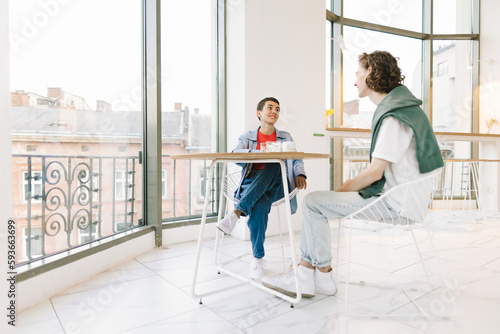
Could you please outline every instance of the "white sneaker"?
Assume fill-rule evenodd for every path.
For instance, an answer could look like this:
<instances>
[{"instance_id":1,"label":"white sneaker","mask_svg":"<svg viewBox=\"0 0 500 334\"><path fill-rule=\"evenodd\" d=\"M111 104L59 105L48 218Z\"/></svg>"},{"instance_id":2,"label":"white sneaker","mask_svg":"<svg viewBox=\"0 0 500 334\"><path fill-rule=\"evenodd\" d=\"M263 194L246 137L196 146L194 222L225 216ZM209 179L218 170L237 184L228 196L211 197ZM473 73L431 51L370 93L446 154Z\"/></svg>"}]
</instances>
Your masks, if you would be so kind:
<instances>
[{"instance_id":1,"label":"white sneaker","mask_svg":"<svg viewBox=\"0 0 500 334\"><path fill-rule=\"evenodd\" d=\"M263 277L261 281L263 285L267 287L282 293L289 296L296 297L297 293L295 281L294 271L292 268L287 274L280 276L267 276ZM297 269L298 279L299 279L301 290L301 294L303 298L312 298L315 296L315 292L314 269L309 269L303 266L298 265Z\"/></svg>"},{"instance_id":2,"label":"white sneaker","mask_svg":"<svg viewBox=\"0 0 500 334\"><path fill-rule=\"evenodd\" d=\"M264 262L266 262L263 258L257 259L258 258L253 258L253 259L250 266L250 278L256 280L260 280L264 275L264 270L266 263Z\"/></svg>"},{"instance_id":3,"label":"white sneaker","mask_svg":"<svg viewBox=\"0 0 500 334\"><path fill-rule=\"evenodd\" d=\"M327 272L329 273L324 273L318 270L315 271L315 276L314 280L315 284L315 292L319 294L329 295L334 296L337 291L337 289L333 279L333 271Z\"/></svg>"},{"instance_id":4,"label":"white sneaker","mask_svg":"<svg viewBox=\"0 0 500 334\"><path fill-rule=\"evenodd\" d=\"M218 229L227 234L230 234L234 228L239 218L238 217L234 211L231 211L230 213L221 220L216 223L215 225Z\"/></svg>"}]
</instances>

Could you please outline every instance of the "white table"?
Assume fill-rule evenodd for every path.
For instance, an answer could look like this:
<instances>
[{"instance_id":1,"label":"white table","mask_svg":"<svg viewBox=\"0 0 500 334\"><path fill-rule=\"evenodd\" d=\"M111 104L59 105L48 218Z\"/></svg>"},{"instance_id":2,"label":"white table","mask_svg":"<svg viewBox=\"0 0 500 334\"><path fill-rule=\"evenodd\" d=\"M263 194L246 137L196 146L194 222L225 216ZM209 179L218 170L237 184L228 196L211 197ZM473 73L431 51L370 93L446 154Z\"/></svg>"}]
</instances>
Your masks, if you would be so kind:
<instances>
[{"instance_id":1,"label":"white table","mask_svg":"<svg viewBox=\"0 0 500 334\"><path fill-rule=\"evenodd\" d=\"M456 141L477 142L481 144L480 158L484 159L484 161L500 159L500 135L496 134L470 133L440 132L435 132L435 135L438 141ZM326 128L327 135L333 138L371 138L371 130L369 129L350 128L338 127L334 127L332 128ZM497 173L495 182L497 194L497 207L500 207L500 196L498 196L498 189L500 189L500 168Z\"/></svg>"},{"instance_id":2,"label":"white table","mask_svg":"<svg viewBox=\"0 0 500 334\"><path fill-rule=\"evenodd\" d=\"M282 181L283 185L291 252L293 267L297 268L297 260L295 252L294 237L291 215L290 199L287 183L286 167L284 161L291 159L321 159L330 158L330 154L323 154L296 152L272 152L268 153L205 153L178 155L169 156L173 159L202 160L211 160L204 202L203 211L198 240L195 266L192 281L192 288L191 292L193 296L200 299L200 305L203 297L241 286L237 285L216 290L201 294L196 293L196 288L203 234L206 222L207 211L212 184L212 180L214 172L214 168L217 163L224 163L221 180L223 180L227 169L227 163L279 163L281 167ZM225 268L218 266L216 261L215 266L217 270L245 282L242 284L249 284L283 299L290 302L292 307L301 300L301 289L297 273L295 269L295 280L297 292L296 299L266 287L260 283L232 272ZM221 190L219 206L218 220L222 219L222 214L223 192Z\"/></svg>"}]
</instances>

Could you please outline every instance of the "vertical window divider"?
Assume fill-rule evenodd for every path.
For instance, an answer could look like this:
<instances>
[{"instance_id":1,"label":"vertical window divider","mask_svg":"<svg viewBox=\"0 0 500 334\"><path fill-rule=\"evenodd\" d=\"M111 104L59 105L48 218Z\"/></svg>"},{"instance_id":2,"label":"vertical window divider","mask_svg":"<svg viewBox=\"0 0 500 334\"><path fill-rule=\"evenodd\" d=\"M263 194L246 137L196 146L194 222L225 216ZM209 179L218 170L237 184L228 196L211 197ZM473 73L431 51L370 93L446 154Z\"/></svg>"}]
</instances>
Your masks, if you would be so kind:
<instances>
[{"instance_id":1,"label":"vertical window divider","mask_svg":"<svg viewBox=\"0 0 500 334\"><path fill-rule=\"evenodd\" d=\"M162 244L162 223L161 214L162 206L161 171L162 167L161 160L161 128L162 124L161 117L161 29L160 0L143 0L143 70L142 74L144 123L143 133L144 162L143 185L144 211L143 215L145 224L155 226L155 246L159 248Z\"/></svg>"}]
</instances>

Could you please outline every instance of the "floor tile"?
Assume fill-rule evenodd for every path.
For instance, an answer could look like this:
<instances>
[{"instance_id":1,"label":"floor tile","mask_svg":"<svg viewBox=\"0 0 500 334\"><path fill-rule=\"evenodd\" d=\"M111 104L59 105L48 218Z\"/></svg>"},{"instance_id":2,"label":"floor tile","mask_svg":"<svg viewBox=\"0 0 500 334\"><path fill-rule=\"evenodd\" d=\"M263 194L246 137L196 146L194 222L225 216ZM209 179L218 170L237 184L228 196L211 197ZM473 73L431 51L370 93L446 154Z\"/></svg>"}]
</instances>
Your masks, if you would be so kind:
<instances>
[{"instance_id":1,"label":"floor tile","mask_svg":"<svg viewBox=\"0 0 500 334\"><path fill-rule=\"evenodd\" d=\"M192 298L158 276L154 276L128 282L127 281L100 288L58 297L52 299L53 305L66 332L75 332L80 331L84 333L118 333L127 329L136 327L182 313L200 308L199 304Z\"/></svg>"},{"instance_id":2,"label":"floor tile","mask_svg":"<svg viewBox=\"0 0 500 334\"><path fill-rule=\"evenodd\" d=\"M16 333L21 334L60 334L64 333L63 328L59 320L50 300L46 300L20 313L18 317L18 322L16 326Z\"/></svg>"},{"instance_id":3,"label":"floor tile","mask_svg":"<svg viewBox=\"0 0 500 334\"><path fill-rule=\"evenodd\" d=\"M188 312L162 320L151 323L122 332L124 334L147 334L170 333L193 333L213 334L236 333L242 333L238 328L222 318L214 312L206 307L204 307L197 310Z\"/></svg>"},{"instance_id":4,"label":"floor tile","mask_svg":"<svg viewBox=\"0 0 500 334\"><path fill-rule=\"evenodd\" d=\"M64 295L104 287L110 285L122 283L153 276L156 274L140 263L135 260L131 260L119 266L113 268L95 276L87 281L81 284L67 290L58 295Z\"/></svg>"},{"instance_id":5,"label":"floor tile","mask_svg":"<svg viewBox=\"0 0 500 334\"><path fill-rule=\"evenodd\" d=\"M457 312L450 320L432 321L421 319L399 320L400 321L429 334L459 334L482 333L492 334L497 333L500 326L500 319L497 314L500 314L500 301L495 301L483 299L465 294L458 295L456 300L457 306ZM436 316L441 313L440 298L434 295L425 298L430 299L435 299L434 308Z\"/></svg>"}]
</instances>

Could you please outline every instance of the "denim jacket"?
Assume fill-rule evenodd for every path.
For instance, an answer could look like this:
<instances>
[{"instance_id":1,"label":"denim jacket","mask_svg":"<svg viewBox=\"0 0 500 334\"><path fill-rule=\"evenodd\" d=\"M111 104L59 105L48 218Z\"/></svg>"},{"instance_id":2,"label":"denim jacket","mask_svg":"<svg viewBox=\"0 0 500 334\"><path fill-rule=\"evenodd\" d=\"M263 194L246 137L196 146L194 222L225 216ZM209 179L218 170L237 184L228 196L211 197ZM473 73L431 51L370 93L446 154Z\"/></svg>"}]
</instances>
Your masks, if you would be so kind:
<instances>
[{"instance_id":1,"label":"denim jacket","mask_svg":"<svg viewBox=\"0 0 500 334\"><path fill-rule=\"evenodd\" d=\"M259 152L261 151L257 149L258 140L257 142L257 136L260 125L258 128L252 131L247 131L239 137L238 144L236 148L232 152L238 153ZM285 160L288 181L291 188L289 190L291 193L295 188L295 177L302 175L306 177L303 160ZM244 179L250 172L253 164L249 163L243 163L241 164L237 164L243 167L239 188L238 186L237 194L241 191L241 185ZM277 142L290 141L294 141L288 132L276 129ZM290 201L291 209L291 213L294 214L297 208L297 202L295 197Z\"/></svg>"}]
</instances>

